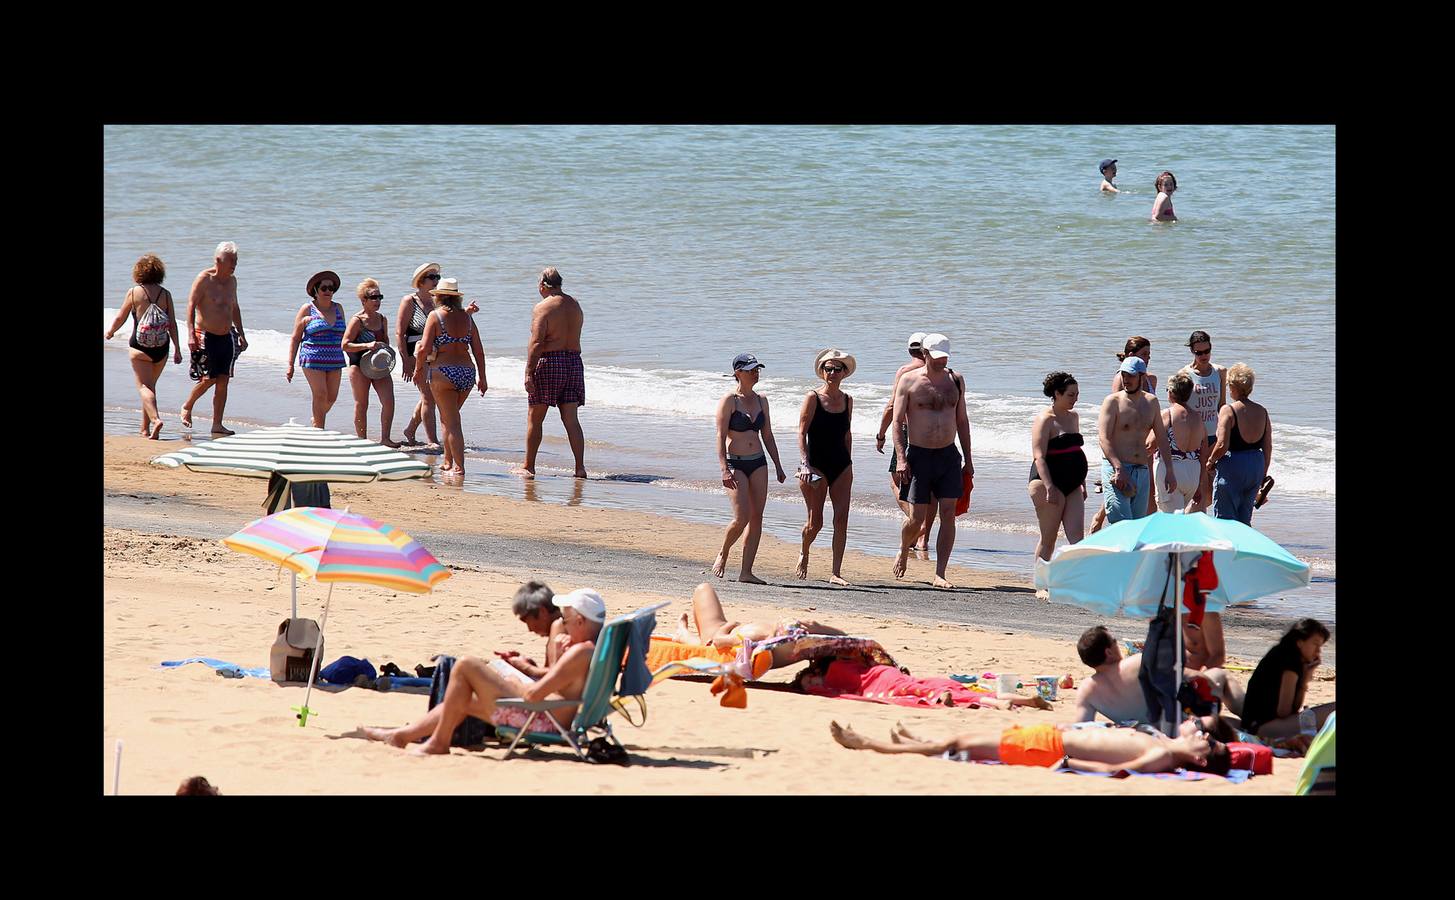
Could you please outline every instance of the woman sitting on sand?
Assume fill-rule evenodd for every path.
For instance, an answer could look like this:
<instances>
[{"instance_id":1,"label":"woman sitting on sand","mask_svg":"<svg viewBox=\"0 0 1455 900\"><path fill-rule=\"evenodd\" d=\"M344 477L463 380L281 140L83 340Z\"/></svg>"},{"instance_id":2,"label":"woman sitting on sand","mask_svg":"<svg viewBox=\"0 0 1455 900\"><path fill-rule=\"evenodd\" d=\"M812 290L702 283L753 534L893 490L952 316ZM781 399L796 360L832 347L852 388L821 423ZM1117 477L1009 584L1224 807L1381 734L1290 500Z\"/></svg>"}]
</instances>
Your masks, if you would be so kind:
<instances>
[{"instance_id":1,"label":"woman sitting on sand","mask_svg":"<svg viewBox=\"0 0 1455 900\"><path fill-rule=\"evenodd\" d=\"M1086 496L1087 461L1083 448L1084 440L1079 430L1079 415L1074 408L1079 396L1079 387L1073 376L1065 372L1052 372L1043 380L1043 393L1052 399L1051 406L1040 411L1034 419L1031 434L1033 453L1028 490L1037 514L1040 531L1040 541L1037 548L1038 558L1049 562L1054 549L1058 530L1064 530L1068 544L1078 543L1084 536L1084 507Z\"/></svg>"},{"instance_id":2,"label":"woman sitting on sand","mask_svg":"<svg viewBox=\"0 0 1455 900\"><path fill-rule=\"evenodd\" d=\"M169 342L172 351L173 361L179 364L182 360L173 301L169 291L161 286L165 276L165 266L155 254L145 254L137 260L133 268L134 287L129 289L115 319L105 336L109 341L130 314L133 320L133 334L128 344L130 362L134 372L142 404L141 435L156 440L164 425L159 413L155 390L161 373L166 366Z\"/></svg>"},{"instance_id":3,"label":"woman sitting on sand","mask_svg":"<svg viewBox=\"0 0 1455 900\"><path fill-rule=\"evenodd\" d=\"M1108 773L1127 771L1150 773L1170 771L1179 767L1218 774L1229 772L1231 757L1227 745L1203 735L1195 719L1183 722L1178 739L1171 739L1162 734L1115 727L1081 728L1069 725L1042 724L1025 728L1018 726L996 733L969 733L938 741L919 738L898 723L891 731L888 743L863 737L848 727L831 721L831 733L835 741L846 748L884 753L912 753L934 757L949 754L963 761L996 761L1009 765L1069 768L1078 771Z\"/></svg>"},{"instance_id":4,"label":"woman sitting on sand","mask_svg":"<svg viewBox=\"0 0 1455 900\"><path fill-rule=\"evenodd\" d=\"M398 448L398 443L390 438L394 409L394 392L391 372L386 372L372 380L360 369L362 354L390 346L387 321L380 311L383 295L379 284L374 278L367 278L357 286L356 292L363 309L349 321L343 337L343 347L348 358L350 382L355 403L354 416L355 433L360 438L367 438L367 413L370 388L377 394L381 405L381 445Z\"/></svg>"},{"instance_id":5,"label":"woman sitting on sand","mask_svg":"<svg viewBox=\"0 0 1455 900\"><path fill-rule=\"evenodd\" d=\"M1321 649L1330 637L1330 631L1316 619L1304 618L1297 621L1262 659L1249 680L1243 699L1241 714L1244 731L1269 741L1316 732L1335 709L1333 701L1301 712L1309 680L1321 662Z\"/></svg>"},{"instance_id":6,"label":"woman sitting on sand","mask_svg":"<svg viewBox=\"0 0 1455 900\"><path fill-rule=\"evenodd\" d=\"M759 642L797 630L818 635L847 636L846 632L812 620L784 619L774 624L728 621L718 596L712 585L703 583L698 585L692 596L692 616L696 629L695 635L689 624L688 613L682 613L674 640L688 645L711 645L721 650L731 650L745 640ZM789 659L793 648L775 646L773 668L789 665L797 660Z\"/></svg>"},{"instance_id":7,"label":"woman sitting on sand","mask_svg":"<svg viewBox=\"0 0 1455 900\"><path fill-rule=\"evenodd\" d=\"M745 583L766 584L752 573L752 568L761 537L763 512L766 505L768 487L764 447L772 457L779 484L786 480L772 431L768 400L752 390L758 379L757 370L764 367L752 353L743 353L734 358L732 375L737 381L736 390L725 395L720 402L717 414L717 449L721 470L721 480L732 499L734 517L726 531L722 548L711 569L713 575L722 579L731 547L747 530L738 580Z\"/></svg>"},{"instance_id":8,"label":"woman sitting on sand","mask_svg":"<svg viewBox=\"0 0 1455 900\"><path fill-rule=\"evenodd\" d=\"M832 348L819 353L815 361L815 372L825 383L821 394L817 389L806 396L800 411L799 436L801 463L796 472L809 516L802 530L802 547L795 574L798 579L806 579L810 547L823 525L823 506L826 498L832 498L833 512L832 567L829 583L841 586L850 585L841 575L842 559L845 551L853 476L851 455L852 441L850 426L854 399L841 391L840 386L856 369L854 356Z\"/></svg>"}]
</instances>

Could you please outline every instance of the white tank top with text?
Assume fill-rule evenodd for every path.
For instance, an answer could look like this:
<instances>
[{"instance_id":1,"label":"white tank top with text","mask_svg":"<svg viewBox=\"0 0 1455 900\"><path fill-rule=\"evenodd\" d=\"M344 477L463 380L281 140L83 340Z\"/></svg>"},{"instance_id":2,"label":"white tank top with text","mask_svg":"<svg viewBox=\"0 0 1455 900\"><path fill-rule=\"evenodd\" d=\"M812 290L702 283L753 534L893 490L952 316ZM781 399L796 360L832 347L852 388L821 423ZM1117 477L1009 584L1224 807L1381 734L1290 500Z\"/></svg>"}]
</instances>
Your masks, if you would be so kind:
<instances>
[{"instance_id":1,"label":"white tank top with text","mask_svg":"<svg viewBox=\"0 0 1455 900\"><path fill-rule=\"evenodd\" d=\"M1188 404L1192 412L1200 418L1209 436L1216 434L1221 386L1219 370L1214 366L1207 376L1199 375L1193 368L1189 367L1183 370L1193 382L1193 392Z\"/></svg>"}]
</instances>

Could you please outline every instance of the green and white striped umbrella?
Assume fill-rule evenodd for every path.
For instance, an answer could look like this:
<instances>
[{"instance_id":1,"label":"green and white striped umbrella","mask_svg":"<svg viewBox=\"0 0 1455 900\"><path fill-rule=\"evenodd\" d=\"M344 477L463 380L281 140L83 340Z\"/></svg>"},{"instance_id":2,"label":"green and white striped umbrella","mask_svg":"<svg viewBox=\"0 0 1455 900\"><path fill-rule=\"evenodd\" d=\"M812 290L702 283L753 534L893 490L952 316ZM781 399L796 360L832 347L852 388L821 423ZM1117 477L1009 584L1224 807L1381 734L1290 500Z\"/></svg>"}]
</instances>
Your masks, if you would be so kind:
<instances>
[{"instance_id":1,"label":"green and white striped umbrella","mask_svg":"<svg viewBox=\"0 0 1455 900\"><path fill-rule=\"evenodd\" d=\"M154 458L151 463L174 468L184 467L194 472L268 478L276 474L290 482L366 482L424 477L430 473L431 466L398 451L369 440L299 424L290 420L286 425L263 428L202 443Z\"/></svg>"}]
</instances>

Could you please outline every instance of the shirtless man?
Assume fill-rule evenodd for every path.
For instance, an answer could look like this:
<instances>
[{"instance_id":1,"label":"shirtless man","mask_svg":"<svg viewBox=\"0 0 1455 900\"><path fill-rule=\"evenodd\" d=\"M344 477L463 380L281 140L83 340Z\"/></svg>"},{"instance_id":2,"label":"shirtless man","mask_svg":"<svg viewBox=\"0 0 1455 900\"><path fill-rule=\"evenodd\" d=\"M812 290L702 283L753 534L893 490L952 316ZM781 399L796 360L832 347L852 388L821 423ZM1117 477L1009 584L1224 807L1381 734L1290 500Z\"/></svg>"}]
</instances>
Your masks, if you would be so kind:
<instances>
[{"instance_id":1,"label":"shirtless man","mask_svg":"<svg viewBox=\"0 0 1455 900\"><path fill-rule=\"evenodd\" d=\"M1014 727L997 733L965 734L939 741L918 738L898 723L891 731L891 741L885 742L863 737L850 728L831 721L831 733L837 743L849 749L867 749L882 753L914 753L929 756L958 753L967 761L992 760L1011 765L1059 767L1088 772L1113 773L1125 770L1146 773L1168 771L1181 767L1226 772L1230 757L1226 744L1209 740L1199 729L1199 723L1190 719L1182 724L1178 739L1121 728L1080 728L1070 725L1041 724L1026 728Z\"/></svg>"},{"instance_id":2,"label":"shirtless man","mask_svg":"<svg viewBox=\"0 0 1455 900\"><path fill-rule=\"evenodd\" d=\"M917 331L908 338L908 352L912 360L900 367L893 380L893 386L897 387L902 376L908 372L923 367L924 361L922 342L927 333ZM899 488L897 455L891 442L891 458L889 470L892 490L907 520L913 516L913 505L907 501L898 499ZM882 454L893 413L894 400L892 388L891 396L886 402L882 414L880 426L876 438L876 451ZM920 533L914 549L928 551L929 531L933 523L933 516L927 522L924 531ZM901 431L905 428L903 422L897 422L896 431Z\"/></svg>"},{"instance_id":3,"label":"shirtless man","mask_svg":"<svg viewBox=\"0 0 1455 900\"><path fill-rule=\"evenodd\" d=\"M709 583L700 583L692 594L692 613L691 624L687 613L682 614L673 640L679 643L697 645L712 645L721 650L731 650L745 639L756 643L786 633L789 626L798 626L812 634L844 636L847 632L810 620L782 620L774 624L728 621L715 589ZM774 647L772 668L790 665L797 661L789 658L793 651L790 647ZM694 636L692 625L697 630Z\"/></svg>"},{"instance_id":4,"label":"shirtless man","mask_svg":"<svg viewBox=\"0 0 1455 900\"><path fill-rule=\"evenodd\" d=\"M542 299L534 308L524 382L528 397L528 417L524 466L516 472L534 478L537 454L543 435L543 422L550 406L557 407L575 459L575 478L587 478L584 462L584 435L577 416L578 406L585 404L584 369L581 358L581 333L584 315L579 303L561 290L563 278L555 267L547 267L542 272L537 287Z\"/></svg>"},{"instance_id":5,"label":"shirtless man","mask_svg":"<svg viewBox=\"0 0 1455 900\"><path fill-rule=\"evenodd\" d=\"M1126 519L1142 518L1149 512L1145 493L1151 486L1147 449L1149 431L1153 436L1165 473L1165 496L1174 496L1177 491L1177 478L1172 464L1166 429L1160 427L1160 408L1156 397L1142 390L1147 364L1137 356L1128 356L1121 365L1123 390L1108 395L1101 405L1098 422L1099 444L1103 455L1102 472L1108 525Z\"/></svg>"},{"instance_id":6,"label":"shirtless man","mask_svg":"<svg viewBox=\"0 0 1455 900\"><path fill-rule=\"evenodd\" d=\"M963 490L963 475L973 475L969 424L965 404L963 379L948 368L949 338L936 332L923 338L924 366L904 374L895 386L893 421L906 421L907 429L894 431L900 499L912 502L914 513L901 528L901 547L892 569L896 578L905 577L908 555L915 537L928 528L932 498L938 503L940 530L936 546L936 575L933 580L934 587L954 588L945 576L955 537L955 505ZM953 445L957 434L964 451L963 461Z\"/></svg>"},{"instance_id":7,"label":"shirtless man","mask_svg":"<svg viewBox=\"0 0 1455 900\"><path fill-rule=\"evenodd\" d=\"M1115 724L1148 722L1149 716L1146 701L1139 679L1141 654L1124 658L1121 647L1105 626L1098 625L1087 630L1081 637L1077 646L1078 656L1095 671L1079 685L1075 700L1076 721L1091 722L1099 713Z\"/></svg>"},{"instance_id":8,"label":"shirtless man","mask_svg":"<svg viewBox=\"0 0 1455 900\"><path fill-rule=\"evenodd\" d=\"M500 660L489 663L474 657L464 657L454 664L443 701L416 723L393 729L362 727L358 729L367 739L381 741L402 749L428 735L428 740L419 747L409 747L411 754L449 754L455 728L469 715L494 724L520 726L514 711L496 708L496 699L520 697L530 702L558 699L579 700L584 690L595 645L606 618L605 603L594 590L582 589L553 597L552 603L561 610L568 641L567 649L537 682L503 673ZM578 708L574 705L549 712L564 727L568 727Z\"/></svg>"},{"instance_id":9,"label":"shirtless man","mask_svg":"<svg viewBox=\"0 0 1455 900\"><path fill-rule=\"evenodd\" d=\"M201 271L192 285L187 304L187 328L190 349L195 359L205 348L204 374L180 409L181 425L188 430L192 429L192 408L208 389L215 387L211 434L223 436L235 433L223 426L224 409L236 354L247 348L237 293L237 283L234 274L238 259L238 249L232 241L225 241L216 246L214 266ZM235 327L238 345L235 351L233 333Z\"/></svg>"}]
</instances>

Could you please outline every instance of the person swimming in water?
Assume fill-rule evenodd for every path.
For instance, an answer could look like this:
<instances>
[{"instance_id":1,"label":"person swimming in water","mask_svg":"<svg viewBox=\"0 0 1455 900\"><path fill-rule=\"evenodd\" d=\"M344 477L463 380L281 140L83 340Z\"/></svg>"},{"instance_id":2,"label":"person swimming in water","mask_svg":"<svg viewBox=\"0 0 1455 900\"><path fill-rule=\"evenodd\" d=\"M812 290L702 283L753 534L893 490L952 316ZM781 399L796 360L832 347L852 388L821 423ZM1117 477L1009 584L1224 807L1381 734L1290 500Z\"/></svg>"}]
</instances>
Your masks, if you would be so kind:
<instances>
[{"instance_id":1,"label":"person swimming in water","mask_svg":"<svg viewBox=\"0 0 1455 900\"><path fill-rule=\"evenodd\" d=\"M1102 178L1099 189L1100 191L1113 194L1122 193L1114 184L1114 180L1117 174L1116 159L1104 159L1099 163L1099 168Z\"/></svg>"},{"instance_id":2,"label":"person swimming in water","mask_svg":"<svg viewBox=\"0 0 1455 900\"><path fill-rule=\"evenodd\" d=\"M1155 222L1173 222L1177 221L1172 202L1172 195L1177 189L1177 180L1171 171L1164 171L1156 178L1155 187L1158 192L1151 211L1151 220Z\"/></svg>"}]
</instances>

